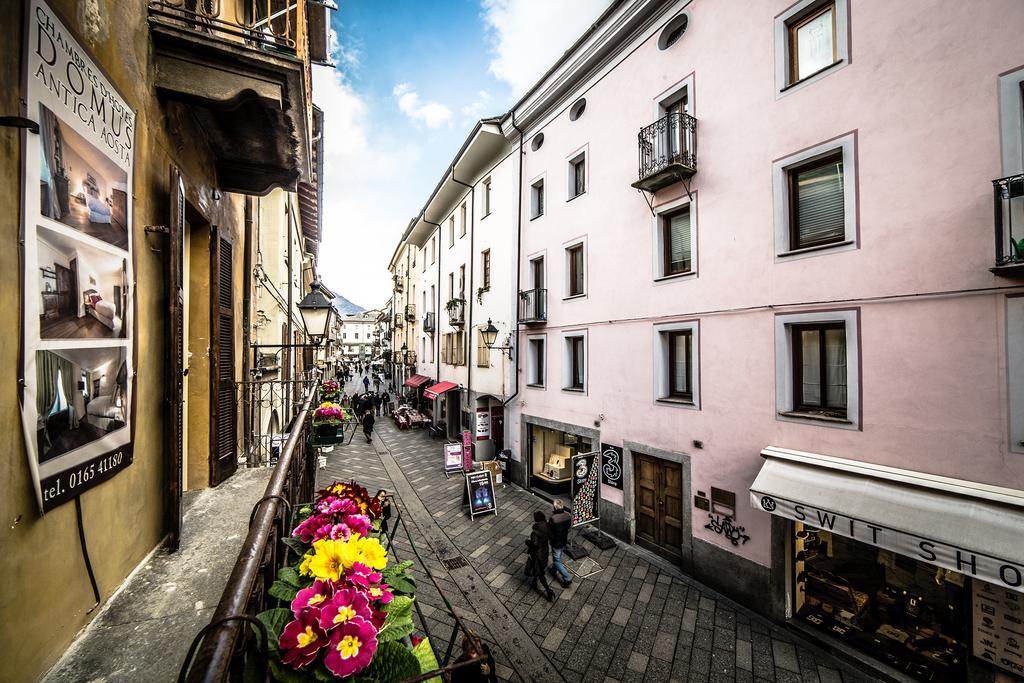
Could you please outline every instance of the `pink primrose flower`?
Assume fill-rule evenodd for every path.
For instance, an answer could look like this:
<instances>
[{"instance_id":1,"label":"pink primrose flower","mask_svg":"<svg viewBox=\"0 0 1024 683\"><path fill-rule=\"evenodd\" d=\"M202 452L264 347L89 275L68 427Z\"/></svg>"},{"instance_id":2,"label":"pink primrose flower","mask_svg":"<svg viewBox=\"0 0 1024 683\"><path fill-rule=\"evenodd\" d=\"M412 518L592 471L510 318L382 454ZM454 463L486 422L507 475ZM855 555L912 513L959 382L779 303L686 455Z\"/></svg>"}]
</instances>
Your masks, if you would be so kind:
<instances>
[{"instance_id":1,"label":"pink primrose flower","mask_svg":"<svg viewBox=\"0 0 1024 683\"><path fill-rule=\"evenodd\" d=\"M376 629L372 623L361 617L353 617L331 632L329 648L324 663L328 670L335 675L343 678L363 670L368 666L377 648Z\"/></svg>"},{"instance_id":2,"label":"pink primrose flower","mask_svg":"<svg viewBox=\"0 0 1024 683\"><path fill-rule=\"evenodd\" d=\"M329 601L334 591L333 584L329 581L317 580L311 586L299 591L291 604L291 609L297 618L303 610L308 608L317 610L317 615L325 602Z\"/></svg>"},{"instance_id":3,"label":"pink primrose flower","mask_svg":"<svg viewBox=\"0 0 1024 683\"><path fill-rule=\"evenodd\" d=\"M325 631L318 624L318 611L313 609L307 609L285 627L279 639L279 648L282 654L282 661L296 669L306 666L315 660L320 649L328 645L328 637Z\"/></svg>"},{"instance_id":4,"label":"pink primrose flower","mask_svg":"<svg viewBox=\"0 0 1024 683\"><path fill-rule=\"evenodd\" d=\"M367 597L360 591L354 588L339 588L328 602L324 604L320 611L320 627L326 631L330 631L339 625L358 617L371 620L372 614Z\"/></svg>"}]
</instances>

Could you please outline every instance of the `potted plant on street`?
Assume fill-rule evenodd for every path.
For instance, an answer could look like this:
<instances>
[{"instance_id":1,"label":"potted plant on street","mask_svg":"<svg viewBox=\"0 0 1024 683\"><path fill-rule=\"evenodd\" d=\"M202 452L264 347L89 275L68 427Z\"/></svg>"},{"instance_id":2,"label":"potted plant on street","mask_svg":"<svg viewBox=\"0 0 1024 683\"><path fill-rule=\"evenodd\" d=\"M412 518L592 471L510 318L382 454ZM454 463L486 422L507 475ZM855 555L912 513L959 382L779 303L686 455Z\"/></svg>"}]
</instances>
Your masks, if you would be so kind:
<instances>
[{"instance_id":1,"label":"potted plant on street","mask_svg":"<svg viewBox=\"0 0 1024 683\"><path fill-rule=\"evenodd\" d=\"M312 445L316 447L343 443L345 436L345 425L353 419L348 411L337 403L323 402L315 409L312 419L313 432L312 437Z\"/></svg>"},{"instance_id":2,"label":"potted plant on street","mask_svg":"<svg viewBox=\"0 0 1024 683\"><path fill-rule=\"evenodd\" d=\"M320 400L322 403L326 402L337 403L340 397L340 385L336 380L329 379L321 383L320 390Z\"/></svg>"}]
</instances>

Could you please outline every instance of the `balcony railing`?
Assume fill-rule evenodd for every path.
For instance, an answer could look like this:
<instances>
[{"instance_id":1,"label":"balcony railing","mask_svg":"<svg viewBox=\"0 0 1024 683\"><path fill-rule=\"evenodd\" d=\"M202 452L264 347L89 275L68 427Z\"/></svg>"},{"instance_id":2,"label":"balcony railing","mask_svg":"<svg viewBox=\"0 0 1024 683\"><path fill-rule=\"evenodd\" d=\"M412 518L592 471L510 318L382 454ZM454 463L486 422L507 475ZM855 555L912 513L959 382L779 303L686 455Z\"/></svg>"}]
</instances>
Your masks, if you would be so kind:
<instances>
[{"instance_id":1,"label":"balcony railing","mask_svg":"<svg viewBox=\"0 0 1024 683\"><path fill-rule=\"evenodd\" d=\"M523 323L537 323L546 321L546 304L547 290L543 288L534 289L521 291L519 295L519 321Z\"/></svg>"},{"instance_id":2,"label":"balcony railing","mask_svg":"<svg viewBox=\"0 0 1024 683\"><path fill-rule=\"evenodd\" d=\"M460 326L464 325L465 319L465 300L460 298L458 299L452 299L447 303L446 308L449 318L450 325L455 326Z\"/></svg>"},{"instance_id":3,"label":"balcony railing","mask_svg":"<svg viewBox=\"0 0 1024 683\"><path fill-rule=\"evenodd\" d=\"M396 329L404 329L404 321L402 317L396 316L393 323L393 327Z\"/></svg>"},{"instance_id":4,"label":"balcony railing","mask_svg":"<svg viewBox=\"0 0 1024 683\"><path fill-rule=\"evenodd\" d=\"M405 316L407 321L412 322L416 321L416 309L415 304L407 304L405 307Z\"/></svg>"},{"instance_id":5,"label":"balcony railing","mask_svg":"<svg viewBox=\"0 0 1024 683\"><path fill-rule=\"evenodd\" d=\"M639 168L637 181L632 186L646 191L653 192L690 177L697 171L696 143L697 119L687 114L673 111L640 131L638 137Z\"/></svg>"},{"instance_id":6,"label":"balcony railing","mask_svg":"<svg viewBox=\"0 0 1024 683\"><path fill-rule=\"evenodd\" d=\"M149 0L149 15L178 23L183 27L215 37L261 49L268 49L295 53L297 41L297 28L299 21L297 0Z\"/></svg>"},{"instance_id":7,"label":"balcony railing","mask_svg":"<svg viewBox=\"0 0 1024 683\"><path fill-rule=\"evenodd\" d=\"M406 350L405 353L405 361L406 365L412 366L416 364L417 358L416 351L412 350Z\"/></svg>"},{"instance_id":8,"label":"balcony railing","mask_svg":"<svg viewBox=\"0 0 1024 683\"><path fill-rule=\"evenodd\" d=\"M432 333L436 331L436 314L433 312L427 312L423 320L423 331L427 333Z\"/></svg>"},{"instance_id":9,"label":"balcony railing","mask_svg":"<svg viewBox=\"0 0 1024 683\"><path fill-rule=\"evenodd\" d=\"M1024 277L1024 174L993 180L995 243L995 266L989 270L995 274L1008 277Z\"/></svg>"}]
</instances>

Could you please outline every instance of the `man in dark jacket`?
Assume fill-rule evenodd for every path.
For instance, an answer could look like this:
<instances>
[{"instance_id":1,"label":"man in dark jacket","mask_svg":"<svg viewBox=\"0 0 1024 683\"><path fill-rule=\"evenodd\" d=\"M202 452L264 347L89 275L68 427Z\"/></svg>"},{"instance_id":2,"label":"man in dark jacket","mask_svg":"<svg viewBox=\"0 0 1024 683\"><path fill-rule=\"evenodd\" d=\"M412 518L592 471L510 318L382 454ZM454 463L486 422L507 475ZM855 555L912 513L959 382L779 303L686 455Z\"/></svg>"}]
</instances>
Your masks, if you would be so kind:
<instances>
[{"instance_id":1,"label":"man in dark jacket","mask_svg":"<svg viewBox=\"0 0 1024 683\"><path fill-rule=\"evenodd\" d=\"M571 514L566 510L561 500L555 499L553 503L553 512L550 522L550 542L552 562L551 570L553 574L557 574L563 587L568 587L572 581L571 575L562 562L562 554L567 544L569 532L571 527Z\"/></svg>"},{"instance_id":2,"label":"man in dark jacket","mask_svg":"<svg viewBox=\"0 0 1024 683\"><path fill-rule=\"evenodd\" d=\"M368 444L372 442L371 436L372 437L374 422L373 410L367 410L362 419L362 424L365 437Z\"/></svg>"},{"instance_id":3,"label":"man in dark jacket","mask_svg":"<svg viewBox=\"0 0 1024 683\"><path fill-rule=\"evenodd\" d=\"M537 588L538 579L543 586L545 598L550 602L554 599L554 594L547 581L545 575L549 553L549 542L548 523L543 511L534 511L534 522L530 536L526 543L528 551L528 557L526 567L526 575L531 578L531 588Z\"/></svg>"}]
</instances>

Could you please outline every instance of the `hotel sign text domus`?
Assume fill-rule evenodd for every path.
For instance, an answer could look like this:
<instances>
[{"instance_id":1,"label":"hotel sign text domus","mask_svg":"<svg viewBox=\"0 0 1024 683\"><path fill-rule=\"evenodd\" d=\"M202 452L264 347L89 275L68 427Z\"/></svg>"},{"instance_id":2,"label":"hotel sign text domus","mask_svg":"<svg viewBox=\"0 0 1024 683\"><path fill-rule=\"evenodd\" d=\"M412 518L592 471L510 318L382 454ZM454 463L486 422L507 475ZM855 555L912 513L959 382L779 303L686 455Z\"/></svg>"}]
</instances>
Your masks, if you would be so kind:
<instances>
[{"instance_id":1,"label":"hotel sign text domus","mask_svg":"<svg viewBox=\"0 0 1024 683\"><path fill-rule=\"evenodd\" d=\"M978 552L966 547L957 547L942 541L921 536L882 525L857 519L814 506L765 495L751 491L752 504L767 512L797 521L909 557L986 581L1019 592L1024 592L1024 565Z\"/></svg>"}]
</instances>

